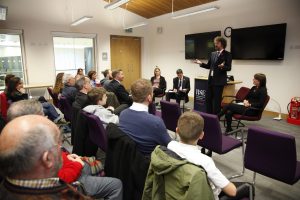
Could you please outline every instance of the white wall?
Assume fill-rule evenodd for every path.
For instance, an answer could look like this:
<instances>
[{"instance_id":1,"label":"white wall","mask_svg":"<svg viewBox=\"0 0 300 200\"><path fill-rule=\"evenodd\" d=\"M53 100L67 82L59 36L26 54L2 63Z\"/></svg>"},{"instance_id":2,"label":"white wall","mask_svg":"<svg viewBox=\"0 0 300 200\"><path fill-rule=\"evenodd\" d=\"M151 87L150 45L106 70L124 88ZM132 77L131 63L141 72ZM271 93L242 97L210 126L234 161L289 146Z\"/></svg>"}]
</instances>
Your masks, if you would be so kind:
<instances>
[{"instance_id":1,"label":"white wall","mask_svg":"<svg viewBox=\"0 0 300 200\"><path fill-rule=\"evenodd\" d=\"M123 16L125 16L125 20L126 25L144 21L145 19L132 13L120 8L112 11L104 9L105 2L97 0L88 0L89 9L85 8L87 1L83 0L70 1L52 0L28 0L24 1L14 0L4 0L0 4L9 7L8 21L0 21L0 29L18 29L24 31L25 62L25 67L27 71L28 83L54 83L55 77L55 66L53 40L53 36L52 32L81 33L97 34L96 57L99 78L103 78L100 72L107 68L110 68L110 35L124 35L144 37L144 28L135 29L134 33L128 34L123 31ZM75 27L70 26L71 22L84 15L92 15L93 19ZM108 61L102 61L102 52L108 52Z\"/></svg>"},{"instance_id":2,"label":"white wall","mask_svg":"<svg viewBox=\"0 0 300 200\"><path fill-rule=\"evenodd\" d=\"M244 81L238 87L243 85L251 87L253 74L259 72L267 74L267 84L269 95L274 99L280 103L283 112L286 113L286 106L292 96L300 96L299 82L300 68L300 51L299 47L300 43L299 37L300 29L300 1L296 0L230 0L222 0L210 4L220 6L219 10L192 16L175 20L172 20L170 15L166 15L151 19L145 39L145 55L147 55L143 69L143 77L148 78L153 75L154 66L159 65L162 71L162 75L166 77L168 84L168 88L172 87L172 78L176 76L175 72L177 68L182 68L185 75L189 76L192 80L191 86L194 91L194 78L200 75L208 75L208 70L202 69L185 58L184 35L192 33L204 32L221 30L223 32L226 27L230 26L234 28L238 28L281 23L287 23L287 29L285 53L285 57L283 61L240 61L234 60L232 70L229 74L234 75L235 79ZM267 109L275 111L279 109L272 99ZM159 26L163 27L163 34L157 34L156 30ZM195 95L191 91L190 96ZM297 49L294 48L298 45Z\"/></svg>"}]
</instances>

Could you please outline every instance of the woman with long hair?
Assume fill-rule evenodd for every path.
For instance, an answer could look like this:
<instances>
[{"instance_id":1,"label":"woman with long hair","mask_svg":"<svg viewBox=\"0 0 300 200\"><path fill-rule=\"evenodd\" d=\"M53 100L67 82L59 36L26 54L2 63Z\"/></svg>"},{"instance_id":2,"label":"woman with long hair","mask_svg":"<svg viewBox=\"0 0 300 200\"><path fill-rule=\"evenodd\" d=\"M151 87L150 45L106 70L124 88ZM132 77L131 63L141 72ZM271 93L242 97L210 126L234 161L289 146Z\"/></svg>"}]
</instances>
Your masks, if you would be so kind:
<instances>
[{"instance_id":1,"label":"woman with long hair","mask_svg":"<svg viewBox=\"0 0 300 200\"><path fill-rule=\"evenodd\" d=\"M28 99L28 95L29 94L25 93L25 89L23 88L23 84L22 80L18 77L12 77L8 82L8 84L6 92L7 98L13 102L24 100ZM51 120L56 123L65 123L65 121L61 118L63 117L59 115L53 105L46 101L47 100L43 97L41 97L37 100L40 101L42 103L43 107L44 114Z\"/></svg>"},{"instance_id":2,"label":"woman with long hair","mask_svg":"<svg viewBox=\"0 0 300 200\"><path fill-rule=\"evenodd\" d=\"M64 73L62 72L63 73L58 73L56 77L55 84L53 89L53 93L57 95L59 95L62 91L63 87L64 89L63 79Z\"/></svg>"},{"instance_id":3,"label":"woman with long hair","mask_svg":"<svg viewBox=\"0 0 300 200\"><path fill-rule=\"evenodd\" d=\"M255 85L251 88L244 101L239 103L231 103L228 105L224 107L224 108L218 115L219 118L225 114L226 122L227 123L226 132L228 132L232 131L232 126L231 128L232 120L232 116L235 114L244 114L244 112L246 116L254 116L258 115L260 111L259 110L263 108L265 101L267 97L267 91L266 82L267 82L265 74L260 73L256 73L258 74L255 74L253 80L253 85ZM247 109L250 107L254 108L256 109Z\"/></svg>"},{"instance_id":4,"label":"woman with long hair","mask_svg":"<svg viewBox=\"0 0 300 200\"><path fill-rule=\"evenodd\" d=\"M160 68L156 66L154 70L154 75L155 76L151 77L151 81L153 89L153 101L155 97L159 95L164 94L165 91L167 86L166 85L166 81L164 77L162 75L161 77L161 72Z\"/></svg>"}]
</instances>

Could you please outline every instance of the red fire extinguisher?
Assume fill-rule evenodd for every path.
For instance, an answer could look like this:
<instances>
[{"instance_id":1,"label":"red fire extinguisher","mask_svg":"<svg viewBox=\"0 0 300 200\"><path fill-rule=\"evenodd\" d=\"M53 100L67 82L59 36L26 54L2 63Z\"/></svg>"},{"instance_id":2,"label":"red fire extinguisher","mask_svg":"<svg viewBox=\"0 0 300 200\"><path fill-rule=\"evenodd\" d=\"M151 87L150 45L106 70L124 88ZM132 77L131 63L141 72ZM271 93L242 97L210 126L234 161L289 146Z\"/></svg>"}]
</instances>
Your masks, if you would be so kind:
<instances>
[{"instance_id":1,"label":"red fire extinguisher","mask_svg":"<svg viewBox=\"0 0 300 200\"><path fill-rule=\"evenodd\" d=\"M292 124L299 125L300 125L300 97L294 97L290 100L292 101L288 104L288 110L289 116L288 114L287 122Z\"/></svg>"}]
</instances>

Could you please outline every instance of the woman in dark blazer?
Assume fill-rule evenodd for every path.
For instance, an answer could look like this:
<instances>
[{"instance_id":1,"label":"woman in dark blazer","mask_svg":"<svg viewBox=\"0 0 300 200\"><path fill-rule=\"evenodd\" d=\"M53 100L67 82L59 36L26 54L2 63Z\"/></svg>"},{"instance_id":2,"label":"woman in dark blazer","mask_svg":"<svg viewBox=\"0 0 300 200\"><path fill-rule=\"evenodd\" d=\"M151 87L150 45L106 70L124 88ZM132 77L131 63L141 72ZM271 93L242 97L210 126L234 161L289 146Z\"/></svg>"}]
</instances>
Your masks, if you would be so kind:
<instances>
[{"instance_id":1,"label":"woman in dark blazer","mask_svg":"<svg viewBox=\"0 0 300 200\"><path fill-rule=\"evenodd\" d=\"M259 114L261 108L262 110L267 97L266 78L265 74L258 73L254 75L253 83L254 85L250 90L244 101L239 104L235 103L231 103L225 107L224 107L222 111L218 114L219 118L225 114L225 116L227 124L226 132L228 132L232 131L231 122L232 124L232 116L235 114L242 114L246 111L245 115L250 116L255 116ZM251 109L245 110L250 107L255 108L257 109Z\"/></svg>"},{"instance_id":2,"label":"woman in dark blazer","mask_svg":"<svg viewBox=\"0 0 300 200\"><path fill-rule=\"evenodd\" d=\"M153 99L157 96L165 93L166 87L167 87L166 85L166 81L164 77L162 76L161 75L161 71L159 67L156 67L154 70L154 75L155 76L151 77L151 81L153 89Z\"/></svg>"}]
</instances>

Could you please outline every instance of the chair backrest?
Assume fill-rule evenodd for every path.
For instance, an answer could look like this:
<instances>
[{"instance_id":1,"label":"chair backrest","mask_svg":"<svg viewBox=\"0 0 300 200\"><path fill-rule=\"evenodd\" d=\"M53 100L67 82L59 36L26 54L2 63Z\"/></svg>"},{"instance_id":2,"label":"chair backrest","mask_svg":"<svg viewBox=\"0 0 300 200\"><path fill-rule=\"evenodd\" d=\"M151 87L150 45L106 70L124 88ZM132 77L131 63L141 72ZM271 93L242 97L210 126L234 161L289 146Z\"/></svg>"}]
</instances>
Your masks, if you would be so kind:
<instances>
[{"instance_id":1,"label":"chair backrest","mask_svg":"<svg viewBox=\"0 0 300 200\"><path fill-rule=\"evenodd\" d=\"M61 111L63 112L65 120L70 121L71 121L72 115L72 106L66 97L62 96L61 96L59 100L60 104L60 105L62 109Z\"/></svg>"},{"instance_id":2,"label":"chair backrest","mask_svg":"<svg viewBox=\"0 0 300 200\"><path fill-rule=\"evenodd\" d=\"M153 102L149 104L148 108L148 112L153 115L156 115L156 107L154 103Z\"/></svg>"},{"instance_id":3,"label":"chair backrest","mask_svg":"<svg viewBox=\"0 0 300 200\"><path fill-rule=\"evenodd\" d=\"M260 120L262 116L263 112L267 105L270 99L270 97L268 94L265 100L264 104L262 108L258 114L258 116L257 116L259 119Z\"/></svg>"},{"instance_id":4,"label":"chair backrest","mask_svg":"<svg viewBox=\"0 0 300 200\"><path fill-rule=\"evenodd\" d=\"M250 90L250 88L245 87L241 87L236 94L236 99L240 100L244 100L249 92Z\"/></svg>"},{"instance_id":5,"label":"chair backrest","mask_svg":"<svg viewBox=\"0 0 300 200\"><path fill-rule=\"evenodd\" d=\"M53 89L49 87L47 87L47 90L53 101L54 106L58 108L59 108L58 97L58 95L53 93Z\"/></svg>"},{"instance_id":6,"label":"chair backrest","mask_svg":"<svg viewBox=\"0 0 300 200\"><path fill-rule=\"evenodd\" d=\"M202 112L194 111L202 116L204 120L204 135L203 139L198 141L198 144L201 146L217 153L221 153L222 151L222 133L220 125L220 123L217 116L215 115Z\"/></svg>"},{"instance_id":7,"label":"chair backrest","mask_svg":"<svg viewBox=\"0 0 300 200\"><path fill-rule=\"evenodd\" d=\"M7 111L9 106L9 104L7 100L7 99L6 95L3 91L0 95L1 110L1 114L4 119L6 119L7 115Z\"/></svg>"},{"instance_id":8,"label":"chair backrest","mask_svg":"<svg viewBox=\"0 0 300 200\"><path fill-rule=\"evenodd\" d=\"M107 148L107 134L103 126L103 124L101 120L96 116L92 114L82 111L82 113L87 119L89 130L89 134L90 140L94 143L101 149L105 152L106 152Z\"/></svg>"},{"instance_id":9,"label":"chair backrest","mask_svg":"<svg viewBox=\"0 0 300 200\"><path fill-rule=\"evenodd\" d=\"M251 127L248 129L247 144L245 154L245 167L250 170L269 177L289 184L293 184L294 182L297 163L296 147L295 138L290 135L257 127Z\"/></svg>"},{"instance_id":10,"label":"chair backrest","mask_svg":"<svg viewBox=\"0 0 300 200\"><path fill-rule=\"evenodd\" d=\"M167 129L172 131L174 132L176 131L177 123L178 120L181 114L181 110L179 104L166 101L162 100L161 102L160 100L161 106L161 115Z\"/></svg>"}]
</instances>

